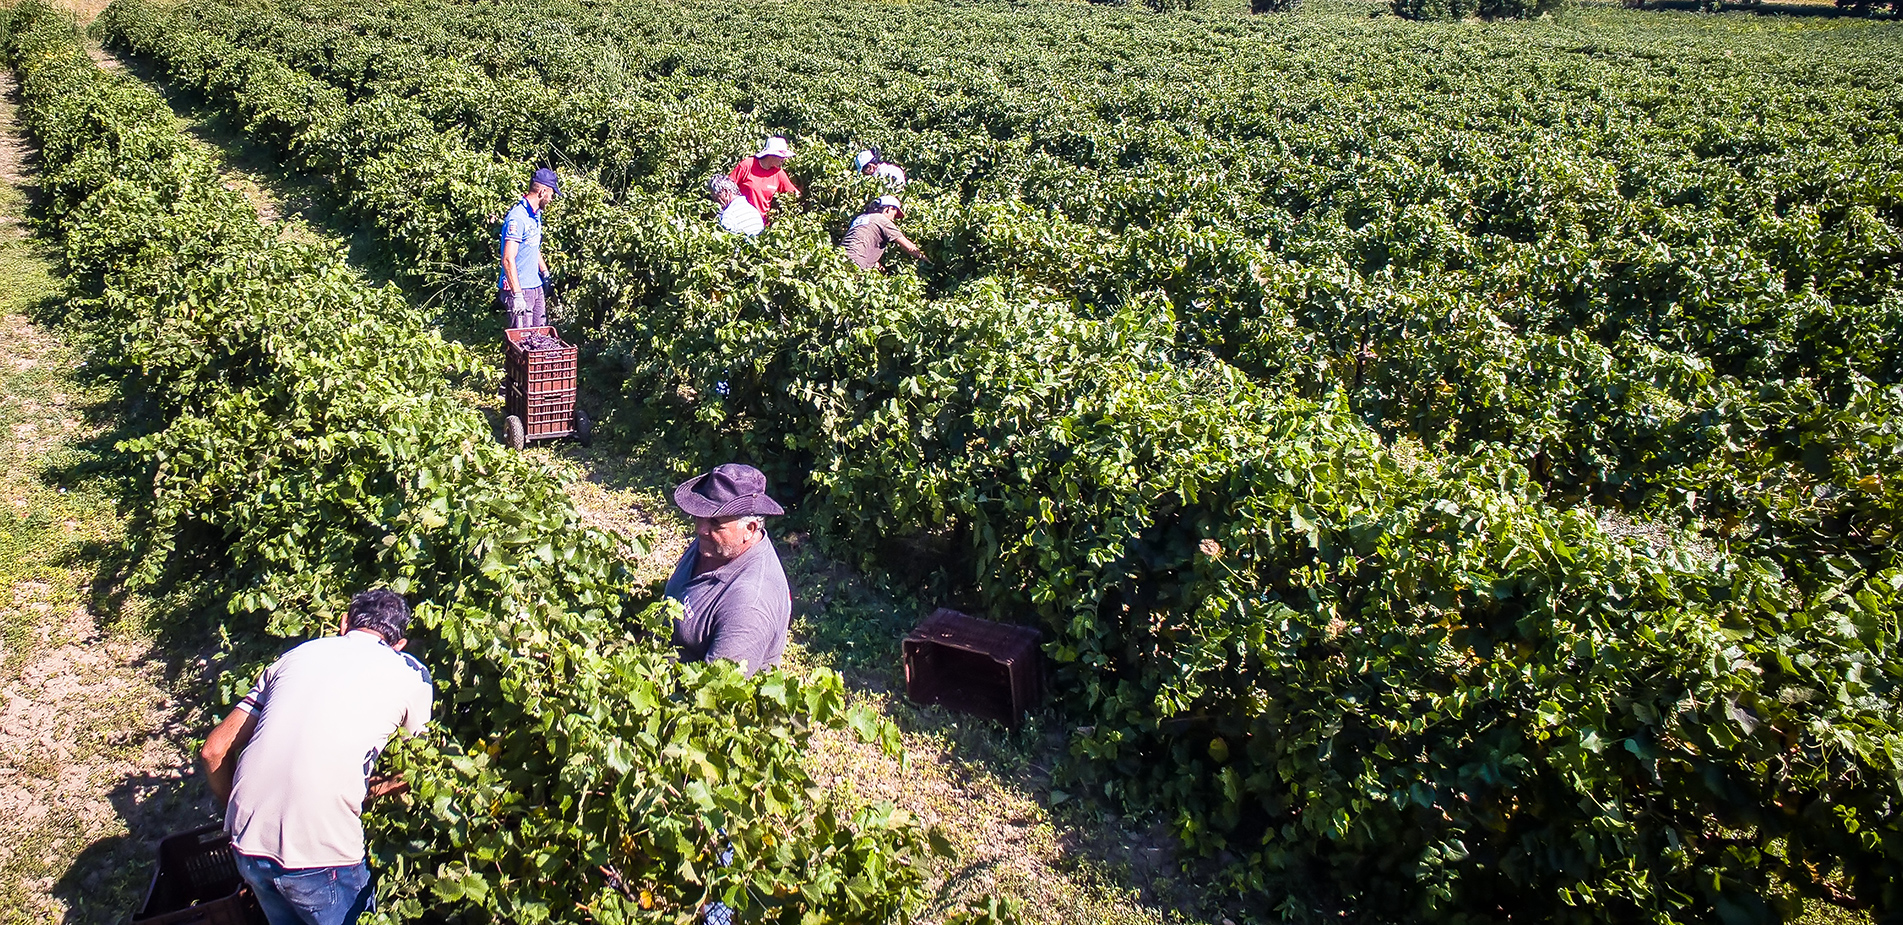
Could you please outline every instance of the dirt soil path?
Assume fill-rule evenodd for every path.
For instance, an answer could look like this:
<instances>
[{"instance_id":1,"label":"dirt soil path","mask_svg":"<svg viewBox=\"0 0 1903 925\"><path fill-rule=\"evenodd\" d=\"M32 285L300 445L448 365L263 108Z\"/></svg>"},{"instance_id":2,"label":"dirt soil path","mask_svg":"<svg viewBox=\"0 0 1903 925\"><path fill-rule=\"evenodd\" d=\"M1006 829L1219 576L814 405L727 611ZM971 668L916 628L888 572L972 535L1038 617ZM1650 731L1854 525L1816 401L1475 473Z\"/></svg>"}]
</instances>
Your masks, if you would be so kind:
<instances>
[{"instance_id":1,"label":"dirt soil path","mask_svg":"<svg viewBox=\"0 0 1903 925\"><path fill-rule=\"evenodd\" d=\"M98 474L113 418L110 390L86 381L81 356L43 321L59 303L61 289L53 260L28 233L34 151L15 123L16 89L11 75L0 71L0 323L9 334L0 367L0 688L0 922L123 921L143 896L156 837L209 817L208 807L186 783L191 742L170 689L172 673L141 626L138 607L110 607L94 585L114 572L113 552L124 528L109 478Z\"/></svg>"}]
</instances>

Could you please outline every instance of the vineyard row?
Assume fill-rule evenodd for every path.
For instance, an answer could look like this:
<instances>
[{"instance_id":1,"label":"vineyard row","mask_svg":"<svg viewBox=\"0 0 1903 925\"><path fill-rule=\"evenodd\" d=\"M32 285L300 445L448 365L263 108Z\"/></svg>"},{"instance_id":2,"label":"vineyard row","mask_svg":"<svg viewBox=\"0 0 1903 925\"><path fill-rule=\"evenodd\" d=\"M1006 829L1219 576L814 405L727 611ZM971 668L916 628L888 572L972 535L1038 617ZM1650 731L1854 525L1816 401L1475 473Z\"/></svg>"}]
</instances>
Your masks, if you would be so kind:
<instances>
[{"instance_id":1,"label":"vineyard row","mask_svg":"<svg viewBox=\"0 0 1903 925\"><path fill-rule=\"evenodd\" d=\"M1330 75L1319 58L1270 58L1290 79L1235 97L1236 67L1196 59L1179 32L1138 16L1148 38L1215 71L1160 83L1142 58L1129 62L1109 23L1079 36L1086 50L1124 63L1099 77L1062 55L948 45L902 55L839 21L784 39L785 54L745 57L695 41L694 17L635 3L601 13L420 3L380 7L261 4L200 6L184 21L315 76L350 102L396 104L478 151L496 149L510 162L561 159L602 171L630 208L695 222L698 182L765 130L815 139L798 159L808 210L783 217L774 237L817 241L867 194L838 161L863 136L905 153L916 179L906 197L936 260L920 282L928 299L995 284L1020 297L1067 301L1086 320L1129 315L1171 329L1178 363L1231 363L1270 390L1319 399L1336 392L1388 440L1416 437L1434 453L1495 447L1523 464L1553 504L1617 508L1702 529L1713 541L1772 558L1809 593L1896 559L1888 531L1903 503L1903 459L1894 436L1903 418L1903 299L1896 256L1903 187L1892 170L1898 124L1866 101L1895 90L1858 68L1798 57L1809 78L1782 61L1722 65L1697 45L1684 66L1710 76L1711 93L1687 94L1667 69L1580 61L1565 35L1534 35L1539 51L1464 76L1471 88L1451 97L1409 85L1409 56L1390 44L1325 50L1352 60L1353 80ZM926 50L965 68L1045 75L1063 91L958 83ZM876 91L813 64L830 56L879 68ZM1433 48L1448 58L1504 59L1480 37ZM615 290L593 303L612 336L621 300L650 295ZM573 29L524 35L507 24L564 15ZM1226 29L1211 36L1224 53L1250 63L1248 45ZM465 265L481 262L480 222L468 223ZM1599 38L1615 62L1648 51ZM1528 83L1529 99L1496 91Z\"/></svg>"},{"instance_id":2,"label":"vineyard row","mask_svg":"<svg viewBox=\"0 0 1903 925\"><path fill-rule=\"evenodd\" d=\"M190 582L229 606L218 635L235 641L222 683L229 698L244 690L285 638L325 633L353 591L384 584L419 602L411 649L435 670L440 708L427 736L394 745L384 758L414 789L371 813L371 848L387 913L401 920L482 913L503 921L676 922L716 896L758 921L875 920L920 901L926 836L905 814L874 806L849 817L816 794L800 763L813 724L853 722L877 735L867 716L849 717L837 675L744 677L731 665L680 664L670 657L668 608L641 603L614 541L582 523L551 472L494 444L485 420L453 393L474 366L468 351L443 341L395 289L375 287L325 249L279 239L221 179L210 154L181 137L163 100L138 82L94 67L68 14L31 0L0 16L0 52L22 80L22 118L42 148L49 228L85 295L71 302L68 321L146 410L148 432L126 444L151 489L136 509L140 581Z\"/></svg>"},{"instance_id":3,"label":"vineyard row","mask_svg":"<svg viewBox=\"0 0 1903 925\"><path fill-rule=\"evenodd\" d=\"M1763 908L1830 893L1838 876L1862 902L1891 907L1898 863L1895 678L1886 656L1899 572L1885 559L1834 593L1809 593L1763 558L1613 538L1586 511L1548 507L1518 461L1487 453L1469 461L1398 456L1343 403L1279 395L1223 363L1182 363L1174 324L1137 304L1097 318L993 278L929 300L918 279L855 274L817 230L782 235L772 251L736 249L674 195L577 182L560 219L574 298L611 326L628 368L623 397L705 459L747 457L804 494L805 512L840 536L911 538L951 550L953 579L972 583L997 611L1036 617L1050 630L1067 708L1096 719L1071 739L1083 784L1167 809L1190 845L1232 853L1237 886L1310 896L1318 883L1364 913L1452 917L1497 904L1558 920L1699 920L1720 904ZM487 265L487 216L527 166L469 145L394 95L351 96L273 58L121 0L104 17L111 41L158 62L304 168L331 179L393 251L446 275Z\"/></svg>"}]
</instances>

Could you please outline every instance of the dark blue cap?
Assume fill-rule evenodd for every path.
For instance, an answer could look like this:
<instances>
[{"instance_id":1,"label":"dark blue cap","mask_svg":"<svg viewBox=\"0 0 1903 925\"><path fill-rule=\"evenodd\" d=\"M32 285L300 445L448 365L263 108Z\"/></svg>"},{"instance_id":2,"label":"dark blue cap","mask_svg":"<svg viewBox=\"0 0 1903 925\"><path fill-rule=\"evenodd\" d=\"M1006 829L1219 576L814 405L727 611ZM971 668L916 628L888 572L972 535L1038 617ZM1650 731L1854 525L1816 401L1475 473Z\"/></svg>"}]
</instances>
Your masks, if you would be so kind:
<instances>
[{"instance_id":1,"label":"dark blue cap","mask_svg":"<svg viewBox=\"0 0 1903 925\"><path fill-rule=\"evenodd\" d=\"M538 168L531 177L531 183L545 185L558 197L562 195L560 190L559 183L556 173L550 168Z\"/></svg>"}]
</instances>

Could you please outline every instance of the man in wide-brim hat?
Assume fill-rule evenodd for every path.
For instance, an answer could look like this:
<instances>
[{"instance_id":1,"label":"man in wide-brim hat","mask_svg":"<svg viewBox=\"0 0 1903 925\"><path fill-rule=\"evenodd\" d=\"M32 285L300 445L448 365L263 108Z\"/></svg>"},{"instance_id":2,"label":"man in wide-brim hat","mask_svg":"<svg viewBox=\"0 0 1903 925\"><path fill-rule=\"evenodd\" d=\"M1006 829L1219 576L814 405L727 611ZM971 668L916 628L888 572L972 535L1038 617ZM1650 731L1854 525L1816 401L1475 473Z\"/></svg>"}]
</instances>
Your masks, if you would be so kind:
<instances>
[{"instance_id":1,"label":"man in wide-brim hat","mask_svg":"<svg viewBox=\"0 0 1903 925\"><path fill-rule=\"evenodd\" d=\"M687 613L676 624L673 641L683 661L724 659L742 663L748 675L780 663L791 612L791 594L781 563L764 527L764 516L784 514L782 507L766 495L766 478L756 467L731 462L680 484L673 493L676 504L694 520L696 537L677 564L665 587L665 595L682 603Z\"/></svg>"}]
</instances>

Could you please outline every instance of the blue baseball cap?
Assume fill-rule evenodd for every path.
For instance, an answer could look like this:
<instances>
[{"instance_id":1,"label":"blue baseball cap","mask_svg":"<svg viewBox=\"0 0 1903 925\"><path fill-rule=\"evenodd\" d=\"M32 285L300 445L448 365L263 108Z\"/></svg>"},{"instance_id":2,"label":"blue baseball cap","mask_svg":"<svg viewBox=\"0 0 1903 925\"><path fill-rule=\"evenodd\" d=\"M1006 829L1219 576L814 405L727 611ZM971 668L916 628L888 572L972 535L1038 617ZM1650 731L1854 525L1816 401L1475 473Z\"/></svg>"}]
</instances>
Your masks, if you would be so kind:
<instances>
[{"instance_id":1,"label":"blue baseball cap","mask_svg":"<svg viewBox=\"0 0 1903 925\"><path fill-rule=\"evenodd\" d=\"M550 168L539 168L533 174L531 180L532 184L540 184L548 187L558 198L562 195L556 173Z\"/></svg>"}]
</instances>

